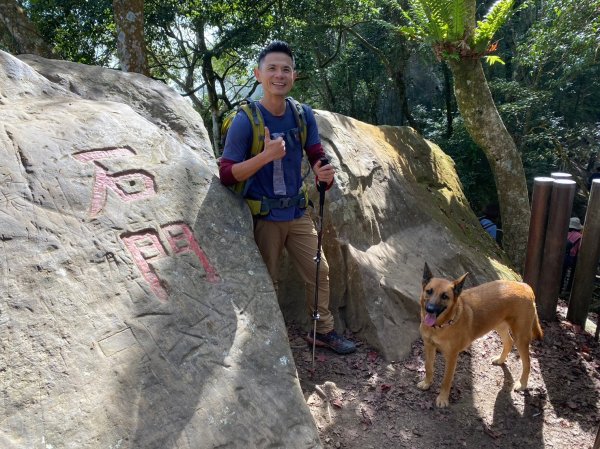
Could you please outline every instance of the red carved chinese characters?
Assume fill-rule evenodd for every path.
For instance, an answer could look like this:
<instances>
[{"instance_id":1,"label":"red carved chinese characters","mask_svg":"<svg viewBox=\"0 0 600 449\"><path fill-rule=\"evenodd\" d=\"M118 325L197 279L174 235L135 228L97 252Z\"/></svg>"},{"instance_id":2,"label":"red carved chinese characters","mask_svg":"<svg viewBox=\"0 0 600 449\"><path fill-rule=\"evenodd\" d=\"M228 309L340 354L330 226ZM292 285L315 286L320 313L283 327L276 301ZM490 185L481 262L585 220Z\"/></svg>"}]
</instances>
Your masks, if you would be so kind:
<instances>
[{"instance_id":1,"label":"red carved chinese characters","mask_svg":"<svg viewBox=\"0 0 600 449\"><path fill-rule=\"evenodd\" d=\"M155 184L152 176L144 170L129 170L111 174L97 161L103 159L108 159L122 157L128 157L136 153L131 149L123 147L119 148L112 148L100 150L94 150L78 153L73 156L81 162L93 162L95 166L94 185L92 191L92 203L90 211L90 215L93 217L97 216L102 210L106 202L107 193L107 189L113 190L123 201L128 202L134 201L152 196L156 194Z\"/></svg>"},{"instance_id":2,"label":"red carved chinese characters","mask_svg":"<svg viewBox=\"0 0 600 449\"><path fill-rule=\"evenodd\" d=\"M191 252L195 253L202 265L206 273L208 281L212 283L218 282L219 278L214 268L210 263L206 255L197 242L189 226L181 223L164 226L162 228L165 232L170 245L175 254L180 254L184 252Z\"/></svg>"},{"instance_id":3,"label":"red carved chinese characters","mask_svg":"<svg viewBox=\"0 0 600 449\"><path fill-rule=\"evenodd\" d=\"M145 230L135 233L125 234L121 238L132 256L134 261L155 294L162 301L166 301L169 295L151 265L152 262L168 255L155 230ZM209 283L219 283L219 276L196 240L190 227L182 222L161 227L175 256L184 253L192 253L196 255L206 273L206 278Z\"/></svg>"},{"instance_id":4,"label":"red carved chinese characters","mask_svg":"<svg viewBox=\"0 0 600 449\"><path fill-rule=\"evenodd\" d=\"M155 230L148 230L133 234L126 234L121 237L123 241L133 258L137 266L155 294L161 301L166 301L168 296L167 292L161 283L158 277L151 266L150 263L166 256L166 253L161 243Z\"/></svg>"},{"instance_id":5,"label":"red carved chinese characters","mask_svg":"<svg viewBox=\"0 0 600 449\"><path fill-rule=\"evenodd\" d=\"M92 190L92 202L90 210L90 215L95 218L104 208L107 198L107 189L113 190L122 201L129 202L151 197L156 194L156 186L152 175L144 170L138 169L126 170L111 174L99 161L109 159L130 157L136 154L131 148L125 147L109 148L84 151L73 155L77 160L84 163L93 162L95 166L94 183ZM155 295L163 302L168 300L168 292L152 264L163 258L171 256L161 241L160 231L153 229L147 229L142 231L123 234L121 238L139 270ZM206 280L211 283L218 283L220 279L215 269L198 243L189 226L184 223L174 223L161 227L170 248L170 253L175 256L185 253L195 254L206 273Z\"/></svg>"}]
</instances>

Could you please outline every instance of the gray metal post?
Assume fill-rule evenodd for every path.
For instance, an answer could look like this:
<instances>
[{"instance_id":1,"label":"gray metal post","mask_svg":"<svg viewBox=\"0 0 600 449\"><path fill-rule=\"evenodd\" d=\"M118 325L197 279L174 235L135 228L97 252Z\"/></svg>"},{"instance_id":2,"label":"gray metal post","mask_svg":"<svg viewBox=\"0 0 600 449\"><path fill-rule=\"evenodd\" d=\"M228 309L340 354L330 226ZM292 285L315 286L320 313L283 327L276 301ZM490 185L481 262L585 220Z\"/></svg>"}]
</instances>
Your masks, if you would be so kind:
<instances>
[{"instance_id":1,"label":"gray metal post","mask_svg":"<svg viewBox=\"0 0 600 449\"><path fill-rule=\"evenodd\" d=\"M584 326L591 302L597 268L600 256L600 179L594 179L591 186L589 199L584 224L583 235L577 260L567 316L568 321Z\"/></svg>"},{"instance_id":2,"label":"gray metal post","mask_svg":"<svg viewBox=\"0 0 600 449\"><path fill-rule=\"evenodd\" d=\"M536 300L538 313L540 319L548 321L556 321L556 308L560 291L561 273L566 245L566 239L568 231L568 225L572 208L576 185L575 181L566 179L555 179L550 201L550 207L540 274L537 285L537 296Z\"/></svg>"},{"instance_id":3,"label":"gray metal post","mask_svg":"<svg viewBox=\"0 0 600 449\"><path fill-rule=\"evenodd\" d=\"M531 215L528 238L527 250L524 267L523 276L524 281L537 293L537 284L539 276L544 246L548 216L549 205L554 179L547 177L536 177L534 180L531 205Z\"/></svg>"}]
</instances>

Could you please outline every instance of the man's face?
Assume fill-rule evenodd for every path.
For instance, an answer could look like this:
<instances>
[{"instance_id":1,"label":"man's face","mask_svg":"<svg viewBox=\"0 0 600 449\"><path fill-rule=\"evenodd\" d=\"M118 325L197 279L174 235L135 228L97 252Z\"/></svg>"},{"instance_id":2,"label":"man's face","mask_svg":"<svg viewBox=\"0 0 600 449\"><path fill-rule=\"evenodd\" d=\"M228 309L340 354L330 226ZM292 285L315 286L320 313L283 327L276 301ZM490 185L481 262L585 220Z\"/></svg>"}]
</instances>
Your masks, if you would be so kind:
<instances>
[{"instance_id":1,"label":"man's face","mask_svg":"<svg viewBox=\"0 0 600 449\"><path fill-rule=\"evenodd\" d=\"M254 69L255 75L258 81L262 84L265 96L281 96L285 97L291 90L296 77L296 73L293 68L293 62L291 57L285 53L273 52L267 54L262 61L259 67Z\"/></svg>"}]
</instances>

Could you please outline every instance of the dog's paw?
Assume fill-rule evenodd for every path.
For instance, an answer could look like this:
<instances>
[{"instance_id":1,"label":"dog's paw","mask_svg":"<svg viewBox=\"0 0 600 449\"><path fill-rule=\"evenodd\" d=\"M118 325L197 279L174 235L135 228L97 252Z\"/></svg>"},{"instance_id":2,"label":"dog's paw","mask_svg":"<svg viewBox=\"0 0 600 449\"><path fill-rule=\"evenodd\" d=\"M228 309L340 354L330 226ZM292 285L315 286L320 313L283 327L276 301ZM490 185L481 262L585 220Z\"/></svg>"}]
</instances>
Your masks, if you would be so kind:
<instances>
[{"instance_id":1,"label":"dog's paw","mask_svg":"<svg viewBox=\"0 0 600 449\"><path fill-rule=\"evenodd\" d=\"M523 384L519 381L514 384L514 391L524 391L528 389L527 384Z\"/></svg>"},{"instance_id":2,"label":"dog's paw","mask_svg":"<svg viewBox=\"0 0 600 449\"><path fill-rule=\"evenodd\" d=\"M441 394L437 396L436 401L436 406L439 408L444 408L449 406L449 398L447 395L443 395Z\"/></svg>"},{"instance_id":3,"label":"dog's paw","mask_svg":"<svg viewBox=\"0 0 600 449\"><path fill-rule=\"evenodd\" d=\"M497 357L492 359L491 362L494 365L501 365L505 363L505 359L504 359L500 356Z\"/></svg>"},{"instance_id":4,"label":"dog's paw","mask_svg":"<svg viewBox=\"0 0 600 449\"><path fill-rule=\"evenodd\" d=\"M430 387L432 382L428 382L428 381L424 379L417 384L417 387L422 390L428 390Z\"/></svg>"}]
</instances>

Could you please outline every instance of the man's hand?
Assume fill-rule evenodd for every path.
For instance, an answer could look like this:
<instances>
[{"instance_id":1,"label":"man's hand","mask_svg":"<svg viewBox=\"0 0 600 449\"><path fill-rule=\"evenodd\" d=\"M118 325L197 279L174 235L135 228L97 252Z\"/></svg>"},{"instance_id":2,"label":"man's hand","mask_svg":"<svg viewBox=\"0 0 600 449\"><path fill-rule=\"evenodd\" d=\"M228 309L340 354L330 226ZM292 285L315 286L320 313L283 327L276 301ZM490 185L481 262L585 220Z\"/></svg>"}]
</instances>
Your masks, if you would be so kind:
<instances>
[{"instance_id":1,"label":"man's hand","mask_svg":"<svg viewBox=\"0 0 600 449\"><path fill-rule=\"evenodd\" d=\"M324 182L328 185L330 185L334 179L335 171L332 165L328 164L321 166L321 161L319 160L313 167L313 171L317 177L319 182Z\"/></svg>"},{"instance_id":2,"label":"man's hand","mask_svg":"<svg viewBox=\"0 0 600 449\"><path fill-rule=\"evenodd\" d=\"M264 151L270 161L278 160L284 158L286 154L285 142L282 136L280 136L275 139L271 139L269 128L265 126Z\"/></svg>"}]
</instances>

